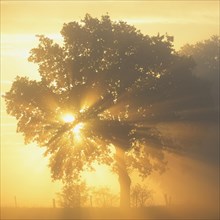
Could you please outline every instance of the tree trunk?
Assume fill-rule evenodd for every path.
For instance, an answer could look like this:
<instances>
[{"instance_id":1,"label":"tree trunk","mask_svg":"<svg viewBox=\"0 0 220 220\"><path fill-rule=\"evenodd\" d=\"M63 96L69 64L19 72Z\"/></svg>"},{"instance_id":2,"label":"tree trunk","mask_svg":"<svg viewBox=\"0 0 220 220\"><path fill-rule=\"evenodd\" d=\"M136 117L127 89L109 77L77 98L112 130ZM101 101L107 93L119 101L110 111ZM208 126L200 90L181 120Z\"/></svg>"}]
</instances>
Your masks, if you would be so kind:
<instances>
[{"instance_id":1,"label":"tree trunk","mask_svg":"<svg viewBox=\"0 0 220 220\"><path fill-rule=\"evenodd\" d=\"M130 189L131 181L126 168L125 160L124 155L125 157L125 151L120 149L121 148L116 148L116 155L117 169L119 178L120 190L120 207L125 208L129 208L130 206Z\"/></svg>"}]
</instances>

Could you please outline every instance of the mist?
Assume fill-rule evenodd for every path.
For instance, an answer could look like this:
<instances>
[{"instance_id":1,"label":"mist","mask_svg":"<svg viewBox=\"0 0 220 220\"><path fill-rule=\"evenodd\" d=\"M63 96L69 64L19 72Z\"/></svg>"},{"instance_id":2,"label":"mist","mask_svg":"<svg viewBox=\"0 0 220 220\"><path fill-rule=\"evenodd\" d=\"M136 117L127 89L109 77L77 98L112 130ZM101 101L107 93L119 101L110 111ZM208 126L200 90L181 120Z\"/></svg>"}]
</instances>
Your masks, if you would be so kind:
<instances>
[{"instance_id":1,"label":"mist","mask_svg":"<svg viewBox=\"0 0 220 220\"><path fill-rule=\"evenodd\" d=\"M115 4L108 2L62 2L28 2L1 2L2 33L1 104L1 219L175 219L219 219L219 52L219 15L217 2L202 1L194 3L185 2L119 2Z\"/></svg>"}]
</instances>

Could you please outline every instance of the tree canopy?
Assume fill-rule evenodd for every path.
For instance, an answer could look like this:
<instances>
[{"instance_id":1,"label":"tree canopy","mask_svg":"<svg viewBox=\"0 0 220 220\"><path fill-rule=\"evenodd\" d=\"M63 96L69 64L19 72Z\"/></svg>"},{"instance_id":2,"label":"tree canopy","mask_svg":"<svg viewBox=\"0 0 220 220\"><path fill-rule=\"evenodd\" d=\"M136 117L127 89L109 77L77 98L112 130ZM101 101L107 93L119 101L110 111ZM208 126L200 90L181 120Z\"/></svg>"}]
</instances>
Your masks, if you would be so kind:
<instances>
[{"instance_id":1,"label":"tree canopy","mask_svg":"<svg viewBox=\"0 0 220 220\"><path fill-rule=\"evenodd\" d=\"M102 16L101 19L94 18L87 14L83 20L79 22L74 21L63 25L61 32L64 41L62 46L40 34L38 47L31 50L29 61L38 64L41 81L32 80L26 77L17 77L13 83L10 91L6 93L5 98L8 113L18 119L17 130L24 135L25 143L35 142L41 147L46 147L45 155L50 157L50 166L53 180L60 179L64 181L79 179L81 170L93 169L94 161L115 167L115 161L114 147L120 148L125 154L125 165L128 170L137 170L143 177L147 176L154 170L163 171L166 164L163 150L179 151L166 136L157 129L157 124L163 121L186 120L200 118L200 114L196 109L210 105L209 88L205 82L192 74L194 62L190 57L180 56L173 48L173 37L166 35L149 36L142 34L139 30L123 21L115 22L107 15ZM72 114L72 119L67 122L62 118L67 114Z\"/></svg>"},{"instance_id":2,"label":"tree canopy","mask_svg":"<svg viewBox=\"0 0 220 220\"><path fill-rule=\"evenodd\" d=\"M211 90L213 99L214 97L215 105L218 105L219 101L219 96L218 98L219 90L219 64L220 56L219 58L220 44L220 37L215 35L210 37L210 38L203 41L198 42L195 44L187 44L182 47L180 51L180 54L187 56L191 56L194 60L196 64L195 68L193 70L193 74L200 78L207 80L211 85Z\"/></svg>"}]
</instances>

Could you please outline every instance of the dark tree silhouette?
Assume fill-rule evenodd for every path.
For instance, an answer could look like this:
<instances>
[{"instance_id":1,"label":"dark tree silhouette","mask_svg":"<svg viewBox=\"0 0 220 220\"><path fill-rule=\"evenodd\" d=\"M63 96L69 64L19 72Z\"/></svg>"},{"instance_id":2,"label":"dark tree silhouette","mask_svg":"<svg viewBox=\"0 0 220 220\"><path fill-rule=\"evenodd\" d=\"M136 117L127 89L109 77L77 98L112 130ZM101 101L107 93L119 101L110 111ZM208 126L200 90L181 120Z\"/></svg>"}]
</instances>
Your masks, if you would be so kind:
<instances>
[{"instance_id":1,"label":"dark tree silhouette","mask_svg":"<svg viewBox=\"0 0 220 220\"><path fill-rule=\"evenodd\" d=\"M24 77L16 77L10 91L6 93L5 98L8 114L15 116L18 121L17 131L24 134L25 143L35 142L41 147L46 147L45 155L50 157L50 166L53 180L61 179L65 182L78 181L83 170L92 170L94 161L111 166L119 176L120 190L120 205L127 208L130 203L130 187L131 181L128 173L136 169L142 177L146 177L155 170L163 172L166 166L166 161L164 157L164 150L180 151L157 128L157 123L162 121L185 120L195 117L200 118L199 112L194 110L206 105L210 99L207 91L208 87L203 81L198 79L191 74L194 63L192 59L177 55L172 46L172 37L159 35L151 37L144 35L134 27L122 21L113 22L107 14L99 19L86 15L82 22L72 22L64 25L61 33L64 40L63 45L59 45L43 35L38 36L40 42L38 47L31 50L29 61L38 64L41 80L37 81ZM66 113L73 114L66 120L62 120Z\"/></svg>"},{"instance_id":2,"label":"dark tree silhouette","mask_svg":"<svg viewBox=\"0 0 220 220\"><path fill-rule=\"evenodd\" d=\"M212 95L214 99L216 107L219 103L219 63L220 59L219 55L220 47L220 37L215 35L213 37L212 35L209 39L202 41L198 42L195 44L187 44L183 46L180 50L180 54L187 56L190 56L195 60L196 66L193 71L193 73L197 76L210 82L212 88L211 89Z\"/></svg>"}]
</instances>

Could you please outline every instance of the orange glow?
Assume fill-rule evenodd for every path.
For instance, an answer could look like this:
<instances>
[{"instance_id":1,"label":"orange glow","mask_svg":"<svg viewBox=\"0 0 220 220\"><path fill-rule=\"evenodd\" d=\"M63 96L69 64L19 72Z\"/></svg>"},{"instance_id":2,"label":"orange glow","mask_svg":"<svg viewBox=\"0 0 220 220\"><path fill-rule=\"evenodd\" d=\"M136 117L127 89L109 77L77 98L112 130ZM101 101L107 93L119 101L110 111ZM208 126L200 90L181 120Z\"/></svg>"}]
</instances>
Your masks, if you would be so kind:
<instances>
[{"instance_id":1,"label":"orange glow","mask_svg":"<svg viewBox=\"0 0 220 220\"><path fill-rule=\"evenodd\" d=\"M174 44L175 48L179 48L186 43L193 43L207 38L212 35L219 33L219 1L201 1L197 2L181 1L115 1L113 5L111 1L13 1L1 1L1 94L9 91L12 82L15 79L16 75L29 77L34 80L40 80L41 78L38 72L38 68L36 64L28 62L29 51L39 44L35 34L43 34L55 40L55 42L62 43L63 39L59 33L64 23L83 19L86 12L97 18L106 13L107 8L110 16L113 20L122 20L135 25L143 34L156 35L158 32L162 34L167 33L174 36ZM61 183L52 183L50 177L50 171L48 165L48 159L43 157L44 150L32 144L25 146L23 137L20 133L16 133L17 120L6 113L4 100L2 98L1 103L1 194L1 206L14 206L14 196L17 196L18 206L39 206L52 207L52 199L56 197L56 193L61 189ZM186 172L181 178L181 169L174 166L180 162L186 162L182 166L190 164L195 165L190 161L186 161L180 157L176 158L170 157L169 159L173 165L172 172L166 174L163 181L160 176L154 181L148 181L157 192L158 200L155 195L155 205L164 202L163 193L170 190L174 198L174 203L178 192L182 196L190 192L182 192L184 182L187 178L184 179L184 175L190 175ZM85 174L88 185L99 186L107 184L112 190L118 192L118 180L116 175L112 173L104 166L95 165L95 172ZM92 140L85 136L85 131L90 125L82 122L76 123L76 115L67 111L62 115L58 115L60 123L75 123L70 132L77 143L81 142L84 138L92 144L105 144L97 138ZM84 112L96 102L99 96L99 89L94 87L93 92L88 91L84 96L81 103L79 105L80 113ZM190 130L189 127L180 127L184 129L178 130L179 125L171 127L159 125L159 129L169 134L178 136L187 130ZM109 109L114 116L118 117L117 110L122 107L124 103L118 105ZM45 102L54 110L56 103L54 100L45 97ZM193 178L193 171L190 177L194 182L194 186L190 188L190 183L188 188L192 195L197 183ZM164 109L170 103L158 103L157 108ZM136 113L129 107L130 112L128 117L135 117ZM184 133L187 141L194 133ZM168 188L161 189L159 182L161 182ZM204 175L201 171L200 177L202 181ZM146 111L151 114L152 108ZM129 98L129 94L125 94L125 98ZM207 133L204 127L204 137ZM115 154L114 149L112 146L112 153ZM193 127L196 132L198 127ZM213 133L218 131L213 129ZM135 182L135 177L131 180ZM210 140L214 139L210 136ZM210 145L209 141L206 145Z\"/></svg>"},{"instance_id":2,"label":"orange glow","mask_svg":"<svg viewBox=\"0 0 220 220\"><path fill-rule=\"evenodd\" d=\"M109 166L105 165L100 165L96 162L94 162L93 165L94 170L93 172L85 171L83 172L82 176L86 181L89 186L94 187L99 187L106 186L111 189L113 193L118 193L119 191L119 187L117 174L116 174L111 171Z\"/></svg>"},{"instance_id":3,"label":"orange glow","mask_svg":"<svg viewBox=\"0 0 220 220\"><path fill-rule=\"evenodd\" d=\"M81 132L84 127L84 124L83 123L79 123L75 126L74 127L72 130L72 131L74 135L74 139L79 142L80 141L81 141L82 136Z\"/></svg>"},{"instance_id":4,"label":"orange glow","mask_svg":"<svg viewBox=\"0 0 220 220\"><path fill-rule=\"evenodd\" d=\"M70 123L74 121L75 119L74 115L70 114L66 114L62 117L64 122L66 123Z\"/></svg>"}]
</instances>

